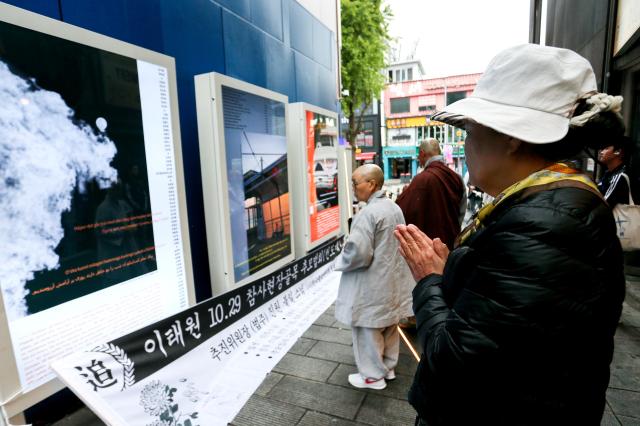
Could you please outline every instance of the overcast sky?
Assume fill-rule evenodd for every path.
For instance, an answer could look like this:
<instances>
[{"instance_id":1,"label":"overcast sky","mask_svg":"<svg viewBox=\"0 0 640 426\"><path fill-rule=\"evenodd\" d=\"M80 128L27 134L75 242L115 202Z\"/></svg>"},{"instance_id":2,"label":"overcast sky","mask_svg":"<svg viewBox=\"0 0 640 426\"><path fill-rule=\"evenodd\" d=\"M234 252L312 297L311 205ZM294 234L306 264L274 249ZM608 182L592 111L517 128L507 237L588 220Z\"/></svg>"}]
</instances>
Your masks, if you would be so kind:
<instances>
[{"instance_id":1,"label":"overcast sky","mask_svg":"<svg viewBox=\"0 0 640 426\"><path fill-rule=\"evenodd\" d=\"M421 59L427 78L482 72L492 57L506 47L528 42L530 0L384 0L392 9L394 16L390 24L390 33L392 37L400 37L401 51L401 59L405 59L413 49L414 43L418 41L414 59Z\"/></svg>"}]
</instances>

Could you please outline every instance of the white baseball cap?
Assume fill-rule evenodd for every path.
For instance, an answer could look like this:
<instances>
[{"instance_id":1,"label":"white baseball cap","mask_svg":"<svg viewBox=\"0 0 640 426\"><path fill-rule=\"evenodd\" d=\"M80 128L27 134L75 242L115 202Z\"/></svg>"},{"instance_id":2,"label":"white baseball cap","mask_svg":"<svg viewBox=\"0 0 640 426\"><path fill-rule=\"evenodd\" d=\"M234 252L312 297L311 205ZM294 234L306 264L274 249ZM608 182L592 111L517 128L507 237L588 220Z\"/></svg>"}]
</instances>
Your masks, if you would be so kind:
<instances>
[{"instance_id":1,"label":"white baseball cap","mask_svg":"<svg viewBox=\"0 0 640 426\"><path fill-rule=\"evenodd\" d=\"M590 63L584 58L571 50L530 44L523 44L506 49L493 58L479 81L472 95L445 107L444 110L432 116L432 120L440 121L459 127L463 126L464 120L469 119L504 134L535 144L543 144L559 141L567 134L571 116L579 99L597 92L596 79Z\"/></svg>"}]
</instances>

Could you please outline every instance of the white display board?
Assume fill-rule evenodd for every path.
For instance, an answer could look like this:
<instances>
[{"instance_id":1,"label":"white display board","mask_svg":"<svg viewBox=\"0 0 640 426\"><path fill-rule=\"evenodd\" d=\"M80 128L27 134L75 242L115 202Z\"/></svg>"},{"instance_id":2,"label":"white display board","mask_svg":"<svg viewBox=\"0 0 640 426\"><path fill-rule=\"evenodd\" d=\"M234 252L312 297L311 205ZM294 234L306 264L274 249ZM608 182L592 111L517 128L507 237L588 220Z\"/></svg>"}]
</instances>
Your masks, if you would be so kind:
<instances>
[{"instance_id":1,"label":"white display board","mask_svg":"<svg viewBox=\"0 0 640 426\"><path fill-rule=\"evenodd\" d=\"M313 248L338 235L342 232L341 220L343 215L341 210L350 204L340 189L340 181L344 179L340 163L338 144L338 118L336 113L305 103L294 103L289 105L289 150L291 154L291 162L297 166L291 168L293 191L296 195L293 206L295 233L296 238L295 243L296 258L303 256Z\"/></svg>"},{"instance_id":2,"label":"white display board","mask_svg":"<svg viewBox=\"0 0 640 426\"><path fill-rule=\"evenodd\" d=\"M339 145L338 148L339 186L341 209L341 224L342 234L348 235L349 231L349 223L353 216L353 206L355 201L352 184L351 176L353 172L353 149L347 142L343 145Z\"/></svg>"},{"instance_id":3,"label":"white display board","mask_svg":"<svg viewBox=\"0 0 640 426\"><path fill-rule=\"evenodd\" d=\"M0 171L0 365L0 402L6 415L13 416L63 387L49 367L52 361L122 335L188 307L195 302L184 192L174 59L8 5L0 4Z\"/></svg>"},{"instance_id":4,"label":"white display board","mask_svg":"<svg viewBox=\"0 0 640 426\"><path fill-rule=\"evenodd\" d=\"M213 295L217 296L270 273L293 260L293 227L291 223L290 161L287 144L287 97L260 87L216 73L195 76L196 98L206 226Z\"/></svg>"}]
</instances>

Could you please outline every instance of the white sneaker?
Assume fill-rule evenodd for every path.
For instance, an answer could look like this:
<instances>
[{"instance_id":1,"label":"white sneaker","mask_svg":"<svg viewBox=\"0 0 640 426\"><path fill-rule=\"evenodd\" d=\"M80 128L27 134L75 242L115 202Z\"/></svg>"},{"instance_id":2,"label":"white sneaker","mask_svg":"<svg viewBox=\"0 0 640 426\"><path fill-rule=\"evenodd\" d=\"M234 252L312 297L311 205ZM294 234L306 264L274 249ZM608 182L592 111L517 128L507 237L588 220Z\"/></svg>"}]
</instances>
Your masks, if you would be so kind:
<instances>
[{"instance_id":1,"label":"white sneaker","mask_svg":"<svg viewBox=\"0 0 640 426\"><path fill-rule=\"evenodd\" d=\"M392 369L388 371L385 377L385 379L391 381L396 379L396 375L394 370Z\"/></svg>"},{"instance_id":2,"label":"white sneaker","mask_svg":"<svg viewBox=\"0 0 640 426\"><path fill-rule=\"evenodd\" d=\"M363 378L359 373L349 374L348 379L349 383L355 387L360 388L365 388L379 390L386 388L386 383L384 378L377 379L369 378Z\"/></svg>"}]
</instances>

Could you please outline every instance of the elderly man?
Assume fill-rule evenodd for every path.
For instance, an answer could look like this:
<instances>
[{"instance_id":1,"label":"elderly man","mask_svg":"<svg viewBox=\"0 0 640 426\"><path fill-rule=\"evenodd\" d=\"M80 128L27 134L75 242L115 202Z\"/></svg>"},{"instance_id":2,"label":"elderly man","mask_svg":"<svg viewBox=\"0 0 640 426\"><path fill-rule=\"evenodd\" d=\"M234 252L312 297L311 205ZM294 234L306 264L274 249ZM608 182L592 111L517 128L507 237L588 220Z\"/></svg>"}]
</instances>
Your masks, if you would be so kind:
<instances>
[{"instance_id":1,"label":"elderly man","mask_svg":"<svg viewBox=\"0 0 640 426\"><path fill-rule=\"evenodd\" d=\"M444 163L438 139L429 139L420 143L418 159L424 170L414 178L409 186L399 196L396 201L402 210L406 223L415 225L423 232L433 238L440 238L451 250L456 237L460 232L461 224L466 208L466 192L462 178Z\"/></svg>"},{"instance_id":2,"label":"elderly man","mask_svg":"<svg viewBox=\"0 0 640 426\"><path fill-rule=\"evenodd\" d=\"M385 389L387 380L394 380L399 354L399 337L397 326L400 319L412 315L411 304L411 292L415 283L407 266L398 252L398 244L393 235L396 226L405 223L400 208L385 196L381 189L384 181L382 170L377 165L367 164L357 168L351 177L356 199L368 204L355 216L349 237L342 252L336 260L336 270L342 271L338 297L336 303L336 318L341 322L351 326L354 352L358 373L349 375L348 381L357 388Z\"/></svg>"}]
</instances>

